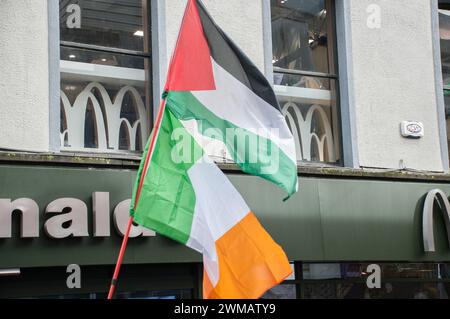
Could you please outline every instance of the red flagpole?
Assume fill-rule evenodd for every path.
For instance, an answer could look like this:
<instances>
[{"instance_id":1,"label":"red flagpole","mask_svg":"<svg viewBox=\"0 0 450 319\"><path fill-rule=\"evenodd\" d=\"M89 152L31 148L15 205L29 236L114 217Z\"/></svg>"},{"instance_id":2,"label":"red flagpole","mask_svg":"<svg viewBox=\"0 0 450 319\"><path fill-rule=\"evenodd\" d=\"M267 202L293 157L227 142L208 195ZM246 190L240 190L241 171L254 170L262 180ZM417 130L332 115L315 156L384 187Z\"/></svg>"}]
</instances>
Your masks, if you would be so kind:
<instances>
[{"instance_id":1,"label":"red flagpole","mask_svg":"<svg viewBox=\"0 0 450 319\"><path fill-rule=\"evenodd\" d=\"M146 175L148 167L154 148L156 138L159 133L160 126L162 119L165 107L165 99L163 99L160 106L157 117L154 127L153 132L152 139L151 139L145 162L138 187L134 205L135 210L139 199L140 193L142 187L143 181ZM109 300L112 299L114 294L117 283L120 270L125 252L131 228L133 222L133 218L134 217L130 216L127 226L126 231L124 235L119 253L110 287L107 299Z\"/></svg>"},{"instance_id":2,"label":"red flagpole","mask_svg":"<svg viewBox=\"0 0 450 319\"><path fill-rule=\"evenodd\" d=\"M166 98L163 98L161 102L156 121L154 125L153 133L152 137L147 154L147 155L141 176L135 199L134 208L135 210L139 199L142 186L145 177L147 173L148 166L153 152L156 139L159 133L160 126L162 119L165 107ZM117 283L119 273L126 248L133 220L133 216L130 216L127 227L125 235L124 235L117 262L116 263L115 269L111 283L110 289L108 295L108 300L112 298L114 294ZM169 86L171 71L169 67L168 75L165 88L165 92L169 91L170 84ZM178 44L180 39L180 35L179 33L177 41L174 52L177 52ZM183 26L186 17L187 11L186 9L183 17L182 26ZM188 8L193 0L189 0L186 6ZM172 66L172 60L170 66ZM172 58L173 61L173 55Z\"/></svg>"}]
</instances>

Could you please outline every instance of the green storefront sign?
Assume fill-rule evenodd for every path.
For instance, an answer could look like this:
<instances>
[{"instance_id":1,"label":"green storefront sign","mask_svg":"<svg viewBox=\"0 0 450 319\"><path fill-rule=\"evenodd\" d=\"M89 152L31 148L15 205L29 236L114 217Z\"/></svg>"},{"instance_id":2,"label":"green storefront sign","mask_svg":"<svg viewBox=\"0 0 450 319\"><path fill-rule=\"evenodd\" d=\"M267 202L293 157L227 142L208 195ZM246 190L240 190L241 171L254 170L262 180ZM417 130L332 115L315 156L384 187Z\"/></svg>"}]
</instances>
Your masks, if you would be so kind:
<instances>
[{"instance_id":1,"label":"green storefront sign","mask_svg":"<svg viewBox=\"0 0 450 319\"><path fill-rule=\"evenodd\" d=\"M450 261L450 251L442 214L434 213L434 224L436 252L426 254L422 237L422 211L425 197L430 190L441 189L446 195L450 194L450 184L403 181L309 177L300 179L300 192L286 202L281 201L285 194L277 188L259 178L238 174L229 174L230 178L258 217L277 242L282 245L291 260L311 261L397 261L406 262L429 261ZM115 263L121 240L121 216L126 215L126 201L130 199L136 171L130 170L9 165L0 165L0 218L4 223L0 228L0 237L0 268L23 267L65 266L69 264L90 265L107 265ZM124 262L137 264L201 262L201 256L181 245L161 236L147 232L142 236L130 239ZM25 209L19 203L30 205L37 204L38 218L28 231L36 225L37 233L23 233L21 214L14 213L10 224L5 223L11 214L10 208ZM77 225L87 225L75 234L70 236L71 229ZM64 221L64 215L74 217ZM23 203L17 199L29 199ZM136 229L136 235L143 231Z\"/></svg>"}]
</instances>

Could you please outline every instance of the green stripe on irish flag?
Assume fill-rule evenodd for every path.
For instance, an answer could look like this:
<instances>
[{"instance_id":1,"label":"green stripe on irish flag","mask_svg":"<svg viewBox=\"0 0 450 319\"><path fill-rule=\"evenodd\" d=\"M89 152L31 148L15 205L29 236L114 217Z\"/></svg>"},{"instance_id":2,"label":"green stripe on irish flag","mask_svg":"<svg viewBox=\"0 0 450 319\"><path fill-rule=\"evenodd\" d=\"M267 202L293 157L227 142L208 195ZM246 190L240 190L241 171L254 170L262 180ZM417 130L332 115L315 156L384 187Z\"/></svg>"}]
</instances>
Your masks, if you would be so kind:
<instances>
[{"instance_id":1,"label":"green stripe on irish flag","mask_svg":"<svg viewBox=\"0 0 450 319\"><path fill-rule=\"evenodd\" d=\"M166 109L161 124L157 140L147 168L146 176L141 176L143 168L139 170L137 184L144 177L139 198L136 207L131 210L136 222L182 243L186 244L189 238L195 204L195 193L187 172L203 155L203 151L184 129L181 123ZM177 131L188 140L179 145L185 147L182 151L191 152L191 158L181 158L176 162L178 148L176 140L172 139L172 132ZM148 152L148 144L144 153ZM132 197L132 204L136 198ZM141 164L142 168L144 160Z\"/></svg>"}]
</instances>

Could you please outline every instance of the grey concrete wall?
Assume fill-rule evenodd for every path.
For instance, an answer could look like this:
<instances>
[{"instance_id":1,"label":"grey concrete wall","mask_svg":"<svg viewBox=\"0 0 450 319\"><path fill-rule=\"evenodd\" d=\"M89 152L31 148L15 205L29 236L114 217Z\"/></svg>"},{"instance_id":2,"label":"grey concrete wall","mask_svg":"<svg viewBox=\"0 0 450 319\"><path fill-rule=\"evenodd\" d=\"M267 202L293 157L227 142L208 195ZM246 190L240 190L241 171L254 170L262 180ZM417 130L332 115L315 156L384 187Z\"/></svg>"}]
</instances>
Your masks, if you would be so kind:
<instances>
[{"instance_id":1,"label":"grey concrete wall","mask_svg":"<svg viewBox=\"0 0 450 319\"><path fill-rule=\"evenodd\" d=\"M436 85L435 77L431 2L422 0L349 0L352 51L350 61L353 72L352 82L355 112L357 147L360 166L397 169L403 166L412 169L435 171L444 171L441 154ZM425 126L425 137L419 140L404 139L400 133L400 122L406 120L415 120L423 122ZM378 5L380 10L380 22L379 29L368 23L372 14L367 11L368 7L373 4Z\"/></svg>"},{"instance_id":2,"label":"grey concrete wall","mask_svg":"<svg viewBox=\"0 0 450 319\"><path fill-rule=\"evenodd\" d=\"M0 7L0 133L0 148L8 148L24 150L45 151L49 150L49 62L48 29L48 13L46 0L0 0Z\"/></svg>"}]
</instances>

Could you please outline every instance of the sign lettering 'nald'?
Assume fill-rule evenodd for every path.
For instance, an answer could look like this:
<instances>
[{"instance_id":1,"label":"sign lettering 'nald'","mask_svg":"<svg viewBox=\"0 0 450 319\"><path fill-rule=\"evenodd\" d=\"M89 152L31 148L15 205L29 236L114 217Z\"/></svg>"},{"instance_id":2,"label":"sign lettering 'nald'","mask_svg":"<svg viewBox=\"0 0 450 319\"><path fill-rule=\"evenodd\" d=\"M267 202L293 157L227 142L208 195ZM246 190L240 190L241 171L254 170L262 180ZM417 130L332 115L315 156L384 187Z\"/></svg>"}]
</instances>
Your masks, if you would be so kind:
<instances>
[{"instance_id":1,"label":"sign lettering 'nald'","mask_svg":"<svg viewBox=\"0 0 450 319\"><path fill-rule=\"evenodd\" d=\"M59 198L48 204L44 214L49 217L45 222L43 227L46 234L51 238L60 239L70 237L90 237L88 225L88 209L86 203L76 198ZM21 220L20 235L21 238L35 238L40 236L39 217L40 219L40 210L36 202L29 198L20 198L15 200L7 199L0 199L0 238L12 238L12 217L13 213L20 213ZM111 233L111 224L109 192L94 192L92 196L93 237L110 237ZM129 209L131 200L129 199L119 203L115 208L113 214L113 218L115 229L120 236L124 235L129 217ZM138 226L133 225L131 230L130 237L132 238L141 236L146 237L151 237L156 236L154 232L148 229Z\"/></svg>"}]
</instances>

